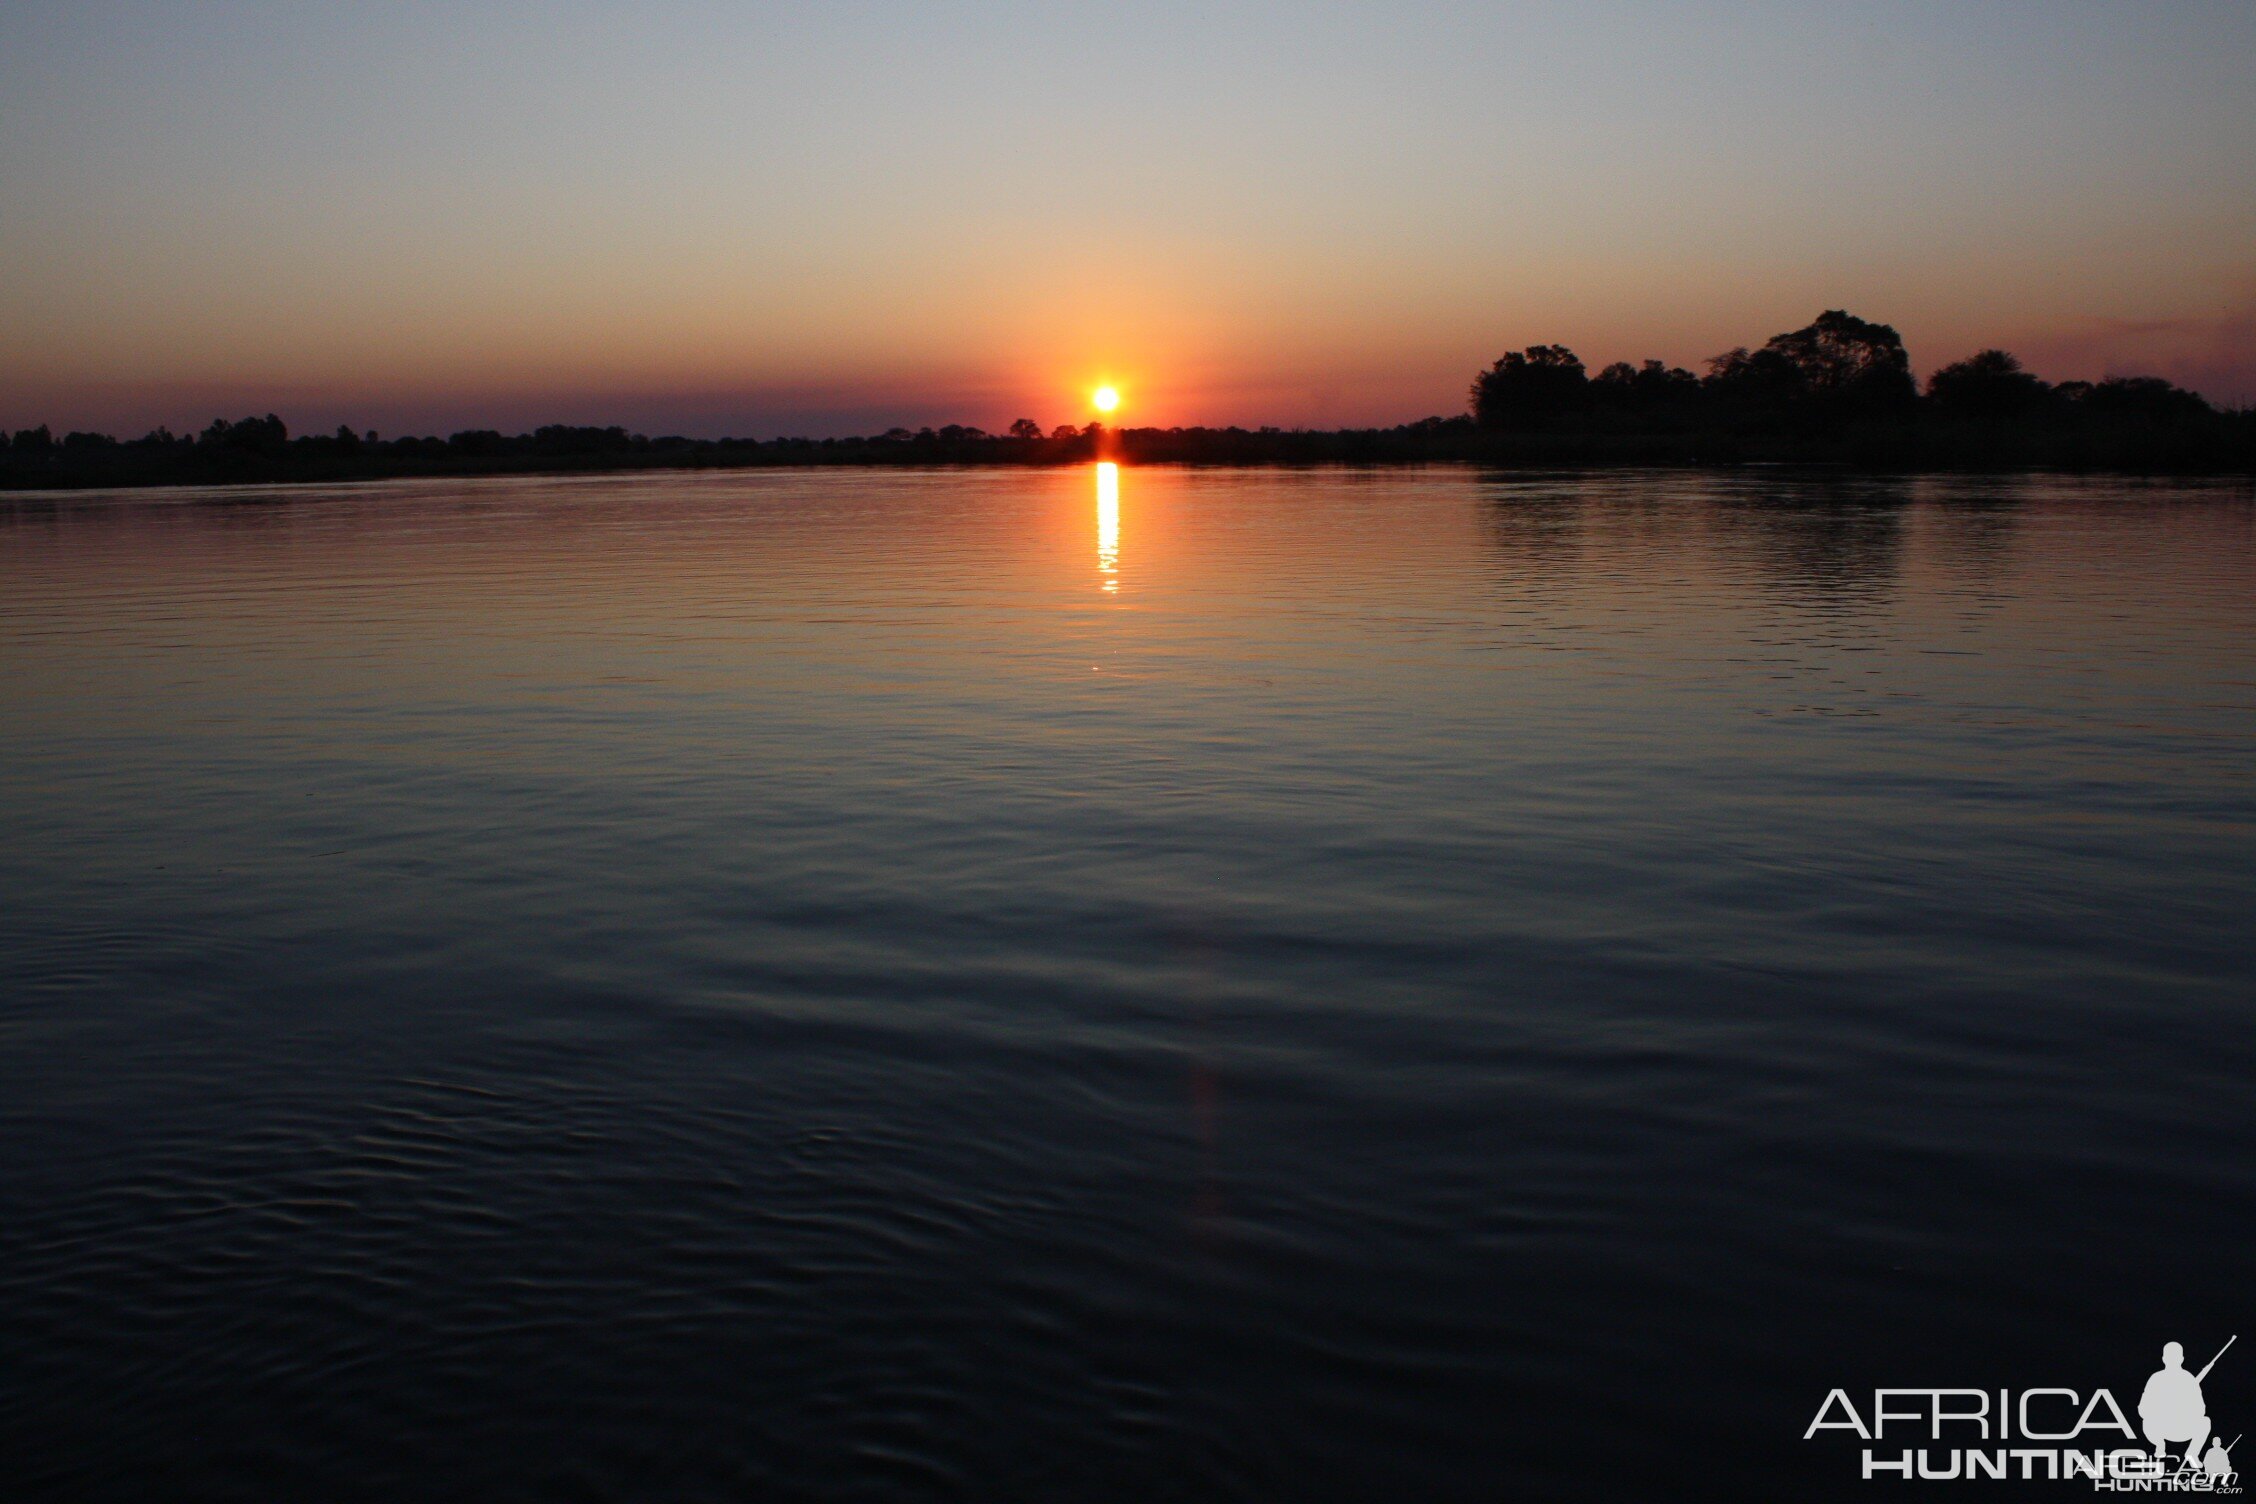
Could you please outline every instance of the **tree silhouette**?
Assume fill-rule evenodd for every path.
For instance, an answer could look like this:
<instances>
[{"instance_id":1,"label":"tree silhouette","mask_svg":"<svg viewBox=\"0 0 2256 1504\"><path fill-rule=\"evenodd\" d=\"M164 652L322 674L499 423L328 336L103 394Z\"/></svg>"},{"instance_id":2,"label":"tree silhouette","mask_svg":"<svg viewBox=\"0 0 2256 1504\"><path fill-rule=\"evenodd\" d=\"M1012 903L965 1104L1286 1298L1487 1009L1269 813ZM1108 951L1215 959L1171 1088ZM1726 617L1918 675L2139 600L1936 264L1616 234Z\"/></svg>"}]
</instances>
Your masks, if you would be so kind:
<instances>
[{"instance_id":1,"label":"tree silhouette","mask_svg":"<svg viewBox=\"0 0 2256 1504\"><path fill-rule=\"evenodd\" d=\"M2202 397L2155 376L2113 377L2094 385L2066 382L2059 390L2084 412L2112 420L2150 423L2195 420L2215 412Z\"/></svg>"},{"instance_id":2,"label":"tree silhouette","mask_svg":"<svg viewBox=\"0 0 2256 1504\"><path fill-rule=\"evenodd\" d=\"M1991 348L1940 368L1929 377L1927 394L1938 415L1994 422L2028 417L2046 408L2053 394L2051 387L2024 369L2018 359L2002 349Z\"/></svg>"},{"instance_id":3,"label":"tree silhouette","mask_svg":"<svg viewBox=\"0 0 2256 1504\"><path fill-rule=\"evenodd\" d=\"M1758 351L1737 347L1711 359L1703 387L1728 401L1727 412L1800 413L1802 423L1836 414L1910 410L1918 395L1901 338L1892 327L1859 319L1841 310L1827 310L1806 327L1771 337Z\"/></svg>"},{"instance_id":4,"label":"tree silhouette","mask_svg":"<svg viewBox=\"0 0 2256 1504\"><path fill-rule=\"evenodd\" d=\"M1805 328L1773 337L1764 347L1791 364L1811 394L1855 401L1859 405L1906 404L1917 392L1901 337L1891 326L1867 322L1840 310L1827 310Z\"/></svg>"},{"instance_id":5,"label":"tree silhouette","mask_svg":"<svg viewBox=\"0 0 2256 1504\"><path fill-rule=\"evenodd\" d=\"M1588 382L1584 364L1568 347L1554 344L1530 346L1522 352L1508 352L1474 380L1468 401L1476 421L1485 428L1537 428L1586 403Z\"/></svg>"},{"instance_id":6,"label":"tree silhouette","mask_svg":"<svg viewBox=\"0 0 2256 1504\"><path fill-rule=\"evenodd\" d=\"M262 455L280 453L288 442L287 426L276 415L269 413L264 418L250 417L231 423L223 419L216 419L200 434L199 443L216 450L230 450Z\"/></svg>"},{"instance_id":7,"label":"tree silhouette","mask_svg":"<svg viewBox=\"0 0 2256 1504\"><path fill-rule=\"evenodd\" d=\"M1009 426L1008 433L1011 438L1023 440L1036 440L1042 436L1042 431L1038 423L1031 419L1022 417L1016 420Z\"/></svg>"},{"instance_id":8,"label":"tree silhouette","mask_svg":"<svg viewBox=\"0 0 2256 1504\"><path fill-rule=\"evenodd\" d=\"M1638 367L1624 361L1608 365L1591 383L1591 396L1603 405L1633 409L1651 409L1684 401L1697 395L1699 384L1691 372L1679 367L1669 367L1659 360L1647 359Z\"/></svg>"}]
</instances>

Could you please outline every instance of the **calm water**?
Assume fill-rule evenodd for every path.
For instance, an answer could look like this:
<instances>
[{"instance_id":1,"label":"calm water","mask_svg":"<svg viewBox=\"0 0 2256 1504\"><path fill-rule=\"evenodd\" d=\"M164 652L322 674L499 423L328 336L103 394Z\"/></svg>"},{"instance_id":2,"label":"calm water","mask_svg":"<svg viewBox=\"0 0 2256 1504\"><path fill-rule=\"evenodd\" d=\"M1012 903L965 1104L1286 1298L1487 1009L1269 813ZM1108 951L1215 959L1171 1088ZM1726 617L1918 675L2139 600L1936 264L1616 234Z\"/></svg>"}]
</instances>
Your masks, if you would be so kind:
<instances>
[{"instance_id":1,"label":"calm water","mask_svg":"<svg viewBox=\"0 0 2256 1504\"><path fill-rule=\"evenodd\" d=\"M2167 1337L2199 1352L2256 1326L2247 1277L2256 1217L2256 505L2248 488L2119 482L1143 471L1101 498L1090 473L769 473L17 499L0 507L0 1459L9 1498L1355 1499L1804 1498L1856 1494L1854 1444L1800 1438L1832 1386L2106 1384L2129 1405ZM2207 1386L2223 1434L2256 1429L2256 1353L2243 1342Z\"/></svg>"}]
</instances>

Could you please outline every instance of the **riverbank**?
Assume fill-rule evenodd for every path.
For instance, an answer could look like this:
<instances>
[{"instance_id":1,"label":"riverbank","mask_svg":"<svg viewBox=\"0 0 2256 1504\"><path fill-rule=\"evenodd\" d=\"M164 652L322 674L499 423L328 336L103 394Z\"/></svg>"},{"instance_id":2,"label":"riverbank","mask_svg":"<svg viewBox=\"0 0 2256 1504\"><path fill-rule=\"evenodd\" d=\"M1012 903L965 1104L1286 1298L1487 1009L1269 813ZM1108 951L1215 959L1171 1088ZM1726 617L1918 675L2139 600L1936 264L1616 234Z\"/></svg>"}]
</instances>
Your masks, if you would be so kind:
<instances>
[{"instance_id":1,"label":"riverbank","mask_svg":"<svg viewBox=\"0 0 2256 1504\"><path fill-rule=\"evenodd\" d=\"M617 429L551 428L516 437L485 431L384 440L351 435L281 438L279 419L220 425L193 441L162 434L126 443L84 433L27 445L22 434L0 453L0 490L69 489L816 466L1055 466L1111 457L1128 463L1296 466L1466 464L1490 466L1725 467L1747 464L1811 464L1875 471L2049 471L2152 474L2256 474L2256 413L2216 412L2181 421L2054 424L2020 427L1910 420L1793 428L1515 432L1478 428L1465 419L1432 419L1392 428L1343 430L1088 428L1039 437L998 436L956 427L879 437L740 439L651 438Z\"/></svg>"}]
</instances>

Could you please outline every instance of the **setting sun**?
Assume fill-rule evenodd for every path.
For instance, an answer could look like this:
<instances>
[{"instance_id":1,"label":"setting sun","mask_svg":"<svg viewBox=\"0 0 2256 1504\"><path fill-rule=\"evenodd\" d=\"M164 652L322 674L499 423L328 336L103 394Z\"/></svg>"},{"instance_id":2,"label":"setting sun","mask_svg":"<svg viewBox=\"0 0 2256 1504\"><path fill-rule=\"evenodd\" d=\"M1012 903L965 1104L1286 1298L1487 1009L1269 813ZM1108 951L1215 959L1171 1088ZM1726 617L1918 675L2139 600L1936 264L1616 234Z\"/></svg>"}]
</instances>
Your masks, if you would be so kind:
<instances>
[{"instance_id":1,"label":"setting sun","mask_svg":"<svg viewBox=\"0 0 2256 1504\"><path fill-rule=\"evenodd\" d=\"M1115 388L1109 385L1097 387L1092 395L1093 406L1100 412L1110 413L1118 407L1120 399L1119 394Z\"/></svg>"}]
</instances>

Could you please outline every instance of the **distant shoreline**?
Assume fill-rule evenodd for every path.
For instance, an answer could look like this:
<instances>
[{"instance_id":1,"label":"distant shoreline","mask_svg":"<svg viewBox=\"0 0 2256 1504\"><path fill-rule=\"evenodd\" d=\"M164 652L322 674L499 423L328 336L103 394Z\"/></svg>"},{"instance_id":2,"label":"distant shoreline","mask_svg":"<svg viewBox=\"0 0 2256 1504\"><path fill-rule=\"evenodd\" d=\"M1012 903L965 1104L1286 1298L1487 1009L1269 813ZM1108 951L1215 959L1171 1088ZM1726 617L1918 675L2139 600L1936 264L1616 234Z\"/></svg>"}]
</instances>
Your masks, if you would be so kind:
<instances>
[{"instance_id":1,"label":"distant shoreline","mask_svg":"<svg viewBox=\"0 0 2256 1504\"><path fill-rule=\"evenodd\" d=\"M334 482L400 478L829 466L1057 466L1110 458L1133 464L1264 466L1465 464L1486 466L1723 468L1752 463L1826 466L1877 473L1926 471L2256 475L2256 408L2223 409L2156 376L2046 383L2005 350L1988 349L1934 371L1921 391L1898 331L1832 308L1804 327L1711 358L1705 377L1658 360L1608 365L1594 377L1570 348L1554 343L1507 352L1473 378L1465 413L1382 428L1328 430L1041 425L1021 417L1000 435L960 424L845 438L651 438L616 427L550 425L512 436L488 429L390 438L341 426L329 435L291 435L279 415L215 421L194 436L157 429L137 440L39 427L0 435L0 490ZM1117 398L1105 387L1091 396L1108 412Z\"/></svg>"},{"instance_id":2,"label":"distant shoreline","mask_svg":"<svg viewBox=\"0 0 2256 1504\"><path fill-rule=\"evenodd\" d=\"M931 431L892 439L653 440L615 430L580 430L546 440L482 434L388 441L347 450L334 438L293 439L258 448L197 439L0 449L0 491L101 489L556 474L567 475L821 467L892 468L1036 468L1084 464L1103 457L1133 464L1245 466L1420 466L1727 469L1746 464L1802 464L1874 473L2058 471L2133 474L2256 474L2256 414L2220 413L2198 423L2097 425L2032 430L1924 423L1850 425L1809 433L1513 433L1479 429L1462 420L1434 420L1392 429L1313 431L1221 429L1089 429L1068 437L1018 438Z\"/></svg>"}]
</instances>

